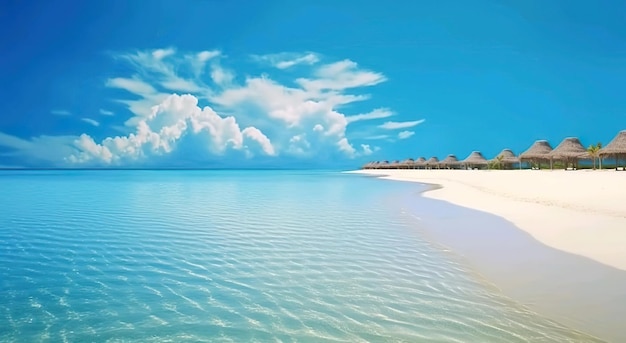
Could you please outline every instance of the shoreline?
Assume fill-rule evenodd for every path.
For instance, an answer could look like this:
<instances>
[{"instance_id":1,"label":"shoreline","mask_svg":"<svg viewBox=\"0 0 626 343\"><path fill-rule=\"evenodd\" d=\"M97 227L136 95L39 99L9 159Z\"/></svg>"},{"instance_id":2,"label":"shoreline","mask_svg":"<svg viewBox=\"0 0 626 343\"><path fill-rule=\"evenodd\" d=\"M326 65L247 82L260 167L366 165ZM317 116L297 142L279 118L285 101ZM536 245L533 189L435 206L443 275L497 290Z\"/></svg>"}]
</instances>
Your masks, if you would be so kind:
<instances>
[{"instance_id":1,"label":"shoreline","mask_svg":"<svg viewBox=\"0 0 626 343\"><path fill-rule=\"evenodd\" d=\"M609 206L613 201L626 198L619 193L626 181L622 173L617 173L621 179L592 173L556 171L537 174L533 171L379 170L350 172L384 179L424 184L429 187L408 200L410 210L420 221L425 222L427 238L447 248L467 261L468 265L507 296L531 310L568 326L611 342L626 341L626 334L622 321L626 314L626 248L626 213L622 218L619 206ZM573 180L583 181L599 177L601 181L579 188L562 189ZM581 199L603 192L607 195L594 204L580 203ZM548 193L562 190L562 197L567 197L577 189L581 193L578 197L559 201L560 194ZM529 187L527 183L535 178L543 187ZM613 184L611 190L606 191L607 184ZM594 194L591 189L598 187Z\"/></svg>"},{"instance_id":2,"label":"shoreline","mask_svg":"<svg viewBox=\"0 0 626 343\"><path fill-rule=\"evenodd\" d=\"M626 271L626 199L626 178L622 173L607 171L588 172L584 171L551 171L517 170L501 171L430 170L359 170L346 173L376 176L383 179L437 185L441 187L424 191L423 197L444 201L460 206L489 213L504 218L542 243L559 250L583 256L612 267Z\"/></svg>"}]
</instances>

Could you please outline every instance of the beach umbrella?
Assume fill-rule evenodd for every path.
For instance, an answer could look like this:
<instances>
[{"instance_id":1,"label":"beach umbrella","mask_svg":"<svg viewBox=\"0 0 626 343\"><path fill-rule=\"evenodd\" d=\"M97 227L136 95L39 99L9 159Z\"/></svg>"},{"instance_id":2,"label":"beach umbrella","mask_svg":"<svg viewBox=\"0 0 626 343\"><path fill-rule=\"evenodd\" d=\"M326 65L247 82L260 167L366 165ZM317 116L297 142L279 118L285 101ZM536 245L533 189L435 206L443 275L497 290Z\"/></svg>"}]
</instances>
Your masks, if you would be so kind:
<instances>
[{"instance_id":1,"label":"beach umbrella","mask_svg":"<svg viewBox=\"0 0 626 343\"><path fill-rule=\"evenodd\" d=\"M525 151L519 155L520 161L522 162L525 160L530 161L537 164L541 167L541 161L550 161L550 166L552 169L552 160L549 154L553 149L549 142L546 140L537 140Z\"/></svg>"},{"instance_id":2,"label":"beach umbrella","mask_svg":"<svg viewBox=\"0 0 626 343\"><path fill-rule=\"evenodd\" d=\"M426 161L425 166L426 164L426 167L431 169L434 167L440 168L439 167L439 159L436 157L434 156L432 157Z\"/></svg>"},{"instance_id":3,"label":"beach umbrella","mask_svg":"<svg viewBox=\"0 0 626 343\"><path fill-rule=\"evenodd\" d=\"M519 163L521 169L521 162L519 158L515 155L511 149L504 149L498 154L497 154L495 158L490 161L495 162L503 163L506 166L511 166L514 164Z\"/></svg>"},{"instance_id":4,"label":"beach umbrella","mask_svg":"<svg viewBox=\"0 0 626 343\"><path fill-rule=\"evenodd\" d=\"M440 162L440 165L446 168L451 169L452 169L460 164L458 159L455 155L451 154L450 154Z\"/></svg>"},{"instance_id":5,"label":"beach umbrella","mask_svg":"<svg viewBox=\"0 0 626 343\"><path fill-rule=\"evenodd\" d=\"M620 157L624 157L626 161L626 130L621 130L615 137L612 141L599 151L599 155L601 158L614 156L616 165L616 170L618 169L619 161ZM626 170L626 163L624 166L624 170Z\"/></svg>"},{"instance_id":6,"label":"beach umbrella","mask_svg":"<svg viewBox=\"0 0 626 343\"><path fill-rule=\"evenodd\" d=\"M565 165L566 170L568 166L571 163L573 167L577 169L579 160L582 159L587 159L591 158L587 150L581 143L579 139L575 137L568 137L563 140L557 147L548 154L551 158L563 161Z\"/></svg>"},{"instance_id":7,"label":"beach umbrella","mask_svg":"<svg viewBox=\"0 0 626 343\"><path fill-rule=\"evenodd\" d=\"M465 160L461 161L461 163L467 166L473 167L474 166L484 166L488 165L488 163L487 159L483 156L481 152L477 151L473 151Z\"/></svg>"}]
</instances>

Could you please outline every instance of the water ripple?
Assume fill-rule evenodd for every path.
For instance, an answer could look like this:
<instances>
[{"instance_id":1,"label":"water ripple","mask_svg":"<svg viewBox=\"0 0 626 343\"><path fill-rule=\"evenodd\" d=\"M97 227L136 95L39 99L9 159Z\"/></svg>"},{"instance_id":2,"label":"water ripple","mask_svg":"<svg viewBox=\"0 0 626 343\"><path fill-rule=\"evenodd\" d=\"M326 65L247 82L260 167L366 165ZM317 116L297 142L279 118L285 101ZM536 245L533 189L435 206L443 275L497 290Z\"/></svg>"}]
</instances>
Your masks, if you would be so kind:
<instances>
[{"instance_id":1,"label":"water ripple","mask_svg":"<svg viewBox=\"0 0 626 343\"><path fill-rule=\"evenodd\" d=\"M480 281L458 260L415 234L415 220L407 220L387 202L401 185L380 183L366 179L316 175L250 176L231 177L224 174L156 173L132 174L57 174L0 178L2 216L0 220L0 342L94 341L103 342L242 342L600 342L593 338L531 313Z\"/></svg>"}]
</instances>

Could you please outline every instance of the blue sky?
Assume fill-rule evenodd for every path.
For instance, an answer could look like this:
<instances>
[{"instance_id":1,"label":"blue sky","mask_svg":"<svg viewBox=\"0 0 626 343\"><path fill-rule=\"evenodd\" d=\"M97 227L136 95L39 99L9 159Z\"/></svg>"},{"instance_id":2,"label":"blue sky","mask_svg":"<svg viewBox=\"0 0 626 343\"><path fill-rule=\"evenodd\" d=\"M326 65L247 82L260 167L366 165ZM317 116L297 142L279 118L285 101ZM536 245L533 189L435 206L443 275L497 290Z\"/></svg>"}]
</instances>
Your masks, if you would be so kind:
<instances>
[{"instance_id":1,"label":"blue sky","mask_svg":"<svg viewBox=\"0 0 626 343\"><path fill-rule=\"evenodd\" d=\"M491 157L506 147L521 153L536 139L547 139L555 146L566 136L578 136L585 145L600 141L606 144L618 131L626 128L626 26L623 21L626 5L623 1L397 1L392 4L373 0L349 1L181 1L27 1L9 0L0 2L0 92L0 167L266 167L287 166L337 168L355 167L367 161L453 154L463 158L476 149Z\"/></svg>"}]
</instances>

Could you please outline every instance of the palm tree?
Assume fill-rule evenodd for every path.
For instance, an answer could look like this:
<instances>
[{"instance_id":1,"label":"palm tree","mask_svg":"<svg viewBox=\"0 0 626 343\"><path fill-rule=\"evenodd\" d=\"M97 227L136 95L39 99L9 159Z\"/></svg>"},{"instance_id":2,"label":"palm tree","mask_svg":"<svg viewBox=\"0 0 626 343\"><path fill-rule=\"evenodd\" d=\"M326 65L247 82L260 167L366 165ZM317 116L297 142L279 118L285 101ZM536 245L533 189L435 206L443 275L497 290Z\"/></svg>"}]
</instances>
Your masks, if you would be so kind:
<instances>
[{"instance_id":1,"label":"palm tree","mask_svg":"<svg viewBox=\"0 0 626 343\"><path fill-rule=\"evenodd\" d=\"M495 158L495 159L490 161L488 167L490 169L503 169L503 162L504 156L502 155L500 155Z\"/></svg>"},{"instance_id":2,"label":"palm tree","mask_svg":"<svg viewBox=\"0 0 626 343\"><path fill-rule=\"evenodd\" d=\"M595 171L596 167L596 159L600 160L599 159L599 152L602 147L602 145L599 141L596 145L590 145L587 149L587 150L589 154L592 158L593 164L593 168Z\"/></svg>"}]
</instances>

